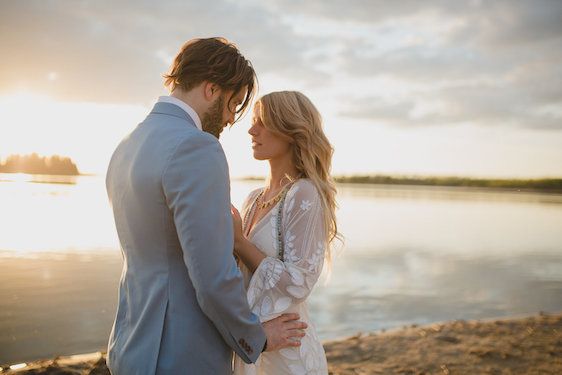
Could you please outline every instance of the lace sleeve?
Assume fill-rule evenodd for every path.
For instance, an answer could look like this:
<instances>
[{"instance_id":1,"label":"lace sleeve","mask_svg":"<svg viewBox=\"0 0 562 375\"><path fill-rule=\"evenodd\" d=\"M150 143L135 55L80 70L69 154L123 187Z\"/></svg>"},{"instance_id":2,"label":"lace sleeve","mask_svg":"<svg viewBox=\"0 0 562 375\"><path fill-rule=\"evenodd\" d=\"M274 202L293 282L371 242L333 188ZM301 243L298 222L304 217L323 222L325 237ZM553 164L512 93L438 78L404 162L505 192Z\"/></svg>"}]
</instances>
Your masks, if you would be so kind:
<instances>
[{"instance_id":1,"label":"lace sleeve","mask_svg":"<svg viewBox=\"0 0 562 375\"><path fill-rule=\"evenodd\" d=\"M248 289L248 301L253 312L260 316L261 321L270 320L286 311L292 306L305 300L312 290L320 275L322 269L326 244L322 205L319 194L313 184L307 180L299 180L291 188L287 194L283 208L282 233L284 244L284 261L271 257L265 257L252 276ZM276 248L278 241L273 241Z\"/></svg>"}]
</instances>

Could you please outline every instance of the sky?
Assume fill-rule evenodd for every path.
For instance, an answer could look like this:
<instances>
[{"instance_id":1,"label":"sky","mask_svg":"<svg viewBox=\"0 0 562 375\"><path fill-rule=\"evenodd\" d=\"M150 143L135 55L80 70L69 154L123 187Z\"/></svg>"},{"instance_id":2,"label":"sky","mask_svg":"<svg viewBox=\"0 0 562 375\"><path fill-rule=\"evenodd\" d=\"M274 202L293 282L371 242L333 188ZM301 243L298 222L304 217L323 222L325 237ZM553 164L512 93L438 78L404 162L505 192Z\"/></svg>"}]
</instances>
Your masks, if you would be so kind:
<instances>
[{"instance_id":1,"label":"sky","mask_svg":"<svg viewBox=\"0 0 562 375\"><path fill-rule=\"evenodd\" d=\"M276 90L300 90L314 102L323 116L325 131L334 147L333 174L447 175L451 176L524 178L562 177L562 1L550 0L443 1L311 0L304 2L284 0L256 1L95 1L1 0L0 11L0 159L14 153L60 154L73 158L82 172L103 174L115 145L147 115L158 96L167 94L161 79L184 41L196 37L223 36L236 44L257 70L261 95ZM250 115L220 136L234 177L267 174L267 163L253 160L248 132Z\"/></svg>"}]
</instances>

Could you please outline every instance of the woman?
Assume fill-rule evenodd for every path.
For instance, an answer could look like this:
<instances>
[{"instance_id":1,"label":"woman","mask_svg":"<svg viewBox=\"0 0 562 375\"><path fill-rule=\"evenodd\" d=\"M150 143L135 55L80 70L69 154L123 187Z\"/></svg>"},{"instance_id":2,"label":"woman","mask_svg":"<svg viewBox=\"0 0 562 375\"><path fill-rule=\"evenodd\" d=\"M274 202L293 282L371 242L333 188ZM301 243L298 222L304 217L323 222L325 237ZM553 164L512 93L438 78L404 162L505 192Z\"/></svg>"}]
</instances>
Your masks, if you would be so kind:
<instances>
[{"instance_id":1,"label":"woman","mask_svg":"<svg viewBox=\"0 0 562 375\"><path fill-rule=\"evenodd\" d=\"M300 342L295 342L295 346L273 352L264 352L255 364L247 365L239 358L235 359L235 374L327 374L327 363L323 348L309 319L306 300L320 275L325 258L329 264L329 245L337 235L337 227L335 217L335 186L329 174L333 150L322 130L320 114L308 98L299 92L284 91L267 94L256 102L250 132L254 158L258 160L268 160L270 165L270 175L265 187L251 192L243 206L241 215L233 208L235 232L235 254L238 258L247 284L248 301L253 312L259 316L262 322L270 320L286 312L295 312L309 325Z\"/></svg>"}]
</instances>

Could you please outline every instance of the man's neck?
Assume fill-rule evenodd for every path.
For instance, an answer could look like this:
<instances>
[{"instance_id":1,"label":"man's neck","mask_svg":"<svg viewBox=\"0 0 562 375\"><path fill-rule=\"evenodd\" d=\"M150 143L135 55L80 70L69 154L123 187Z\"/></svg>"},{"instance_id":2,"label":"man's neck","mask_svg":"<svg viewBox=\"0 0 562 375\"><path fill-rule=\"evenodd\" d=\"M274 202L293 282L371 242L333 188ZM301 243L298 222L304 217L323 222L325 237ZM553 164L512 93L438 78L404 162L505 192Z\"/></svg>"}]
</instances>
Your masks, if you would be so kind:
<instances>
[{"instance_id":1,"label":"man's neck","mask_svg":"<svg viewBox=\"0 0 562 375\"><path fill-rule=\"evenodd\" d=\"M170 96L182 101L191 107L197 114L202 119L205 112L205 109L198 97L198 95L192 90L186 92L180 89L176 88L175 90L170 93Z\"/></svg>"}]
</instances>

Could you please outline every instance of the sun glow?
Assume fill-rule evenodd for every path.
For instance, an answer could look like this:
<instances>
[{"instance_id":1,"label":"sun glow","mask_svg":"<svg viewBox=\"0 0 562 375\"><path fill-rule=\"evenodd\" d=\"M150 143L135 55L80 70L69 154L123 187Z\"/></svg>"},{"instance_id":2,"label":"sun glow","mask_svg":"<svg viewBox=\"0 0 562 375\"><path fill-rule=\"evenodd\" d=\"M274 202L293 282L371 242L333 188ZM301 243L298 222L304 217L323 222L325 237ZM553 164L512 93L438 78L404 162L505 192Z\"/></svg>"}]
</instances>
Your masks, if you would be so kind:
<instances>
[{"instance_id":1,"label":"sun glow","mask_svg":"<svg viewBox=\"0 0 562 375\"><path fill-rule=\"evenodd\" d=\"M55 154L70 157L77 163L80 171L88 173L102 173L116 144L146 115L147 108L143 106L91 103L83 102L59 102L48 96L25 92L21 92L0 97L0 134L4 135L0 140L0 158L4 158L11 154L23 154L36 153L46 156Z\"/></svg>"},{"instance_id":2,"label":"sun glow","mask_svg":"<svg viewBox=\"0 0 562 375\"><path fill-rule=\"evenodd\" d=\"M513 129L506 133L505 128L466 125L431 127L397 127L345 117L330 110L332 102L325 102L320 95L315 101L325 120L325 130L335 149L332 172L336 175L369 174L429 175L487 177L547 177L560 175L560 163L556 164L551 160L560 160L560 144L562 133L553 131L538 132L528 129ZM25 92L0 97L0 160L10 155L36 153L43 156L59 155L72 158L81 173L104 174L111 155L117 145L150 111L152 103L143 105L58 101L48 96ZM222 133L221 139L230 167L230 177L263 176L268 173L268 163L253 160L248 133L249 115L240 122Z\"/></svg>"}]
</instances>

